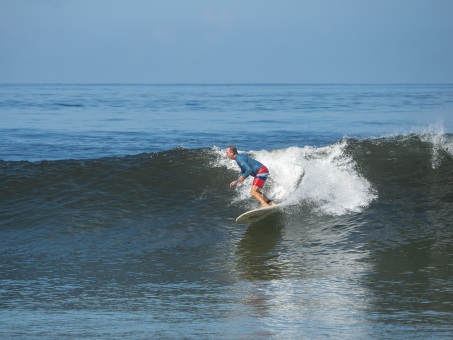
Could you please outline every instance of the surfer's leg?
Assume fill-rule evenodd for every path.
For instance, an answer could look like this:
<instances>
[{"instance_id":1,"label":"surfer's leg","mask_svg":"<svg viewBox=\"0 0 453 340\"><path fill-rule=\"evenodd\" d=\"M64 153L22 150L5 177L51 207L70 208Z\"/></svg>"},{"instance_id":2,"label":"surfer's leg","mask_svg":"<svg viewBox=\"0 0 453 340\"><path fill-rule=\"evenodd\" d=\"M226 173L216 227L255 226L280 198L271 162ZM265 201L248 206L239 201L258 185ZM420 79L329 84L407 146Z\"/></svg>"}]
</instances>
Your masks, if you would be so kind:
<instances>
[{"instance_id":1,"label":"surfer's leg","mask_svg":"<svg viewBox=\"0 0 453 340\"><path fill-rule=\"evenodd\" d=\"M269 206L273 206L278 205L270 199L269 198L266 202Z\"/></svg>"},{"instance_id":2,"label":"surfer's leg","mask_svg":"<svg viewBox=\"0 0 453 340\"><path fill-rule=\"evenodd\" d=\"M252 184L251 195L255 197L260 203L262 207L267 207L275 205L277 205L271 200L261 191L266 181L269 174L267 169L264 165L257 174Z\"/></svg>"},{"instance_id":3,"label":"surfer's leg","mask_svg":"<svg viewBox=\"0 0 453 340\"><path fill-rule=\"evenodd\" d=\"M258 186L252 185L251 194L253 196L259 201L262 207L267 207L271 206L276 204L275 203L268 199L268 198L261 190Z\"/></svg>"},{"instance_id":4,"label":"surfer's leg","mask_svg":"<svg viewBox=\"0 0 453 340\"><path fill-rule=\"evenodd\" d=\"M268 207L267 200L268 200L266 196L260 191L259 187L253 185L250 193L254 198L258 200L262 207Z\"/></svg>"}]
</instances>

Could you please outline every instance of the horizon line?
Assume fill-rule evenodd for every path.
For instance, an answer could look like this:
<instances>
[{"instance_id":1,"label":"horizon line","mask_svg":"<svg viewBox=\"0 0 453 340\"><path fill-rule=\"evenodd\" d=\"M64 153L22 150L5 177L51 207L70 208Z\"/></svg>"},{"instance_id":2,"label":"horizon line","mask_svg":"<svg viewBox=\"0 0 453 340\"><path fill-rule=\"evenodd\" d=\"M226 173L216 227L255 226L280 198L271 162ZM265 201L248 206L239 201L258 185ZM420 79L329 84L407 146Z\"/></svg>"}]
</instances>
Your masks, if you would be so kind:
<instances>
[{"instance_id":1,"label":"horizon line","mask_svg":"<svg viewBox=\"0 0 453 340\"><path fill-rule=\"evenodd\" d=\"M205 85L209 86L224 85L453 85L453 82L441 82L437 83L433 82L355 82L305 82L242 82L208 82L204 83L198 82L155 82L157 83L147 82L0 82L0 85L170 85L198 85L200 86Z\"/></svg>"}]
</instances>

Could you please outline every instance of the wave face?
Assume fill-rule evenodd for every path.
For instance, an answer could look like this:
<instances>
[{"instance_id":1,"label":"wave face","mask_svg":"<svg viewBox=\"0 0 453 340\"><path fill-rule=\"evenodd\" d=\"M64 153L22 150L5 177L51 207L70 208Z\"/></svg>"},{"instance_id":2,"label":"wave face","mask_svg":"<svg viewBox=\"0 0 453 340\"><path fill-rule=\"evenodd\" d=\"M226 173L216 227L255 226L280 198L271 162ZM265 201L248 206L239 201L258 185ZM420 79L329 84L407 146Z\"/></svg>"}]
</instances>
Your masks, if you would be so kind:
<instances>
[{"instance_id":1,"label":"wave face","mask_svg":"<svg viewBox=\"0 0 453 340\"><path fill-rule=\"evenodd\" d=\"M194 211L204 210L203 214L220 217L231 214L228 209L247 209L255 207L257 203L249 196L250 180L235 190L228 190L228 183L238 176L238 166L224 156L224 151L217 148L196 149L198 150L175 149L165 152L89 160L76 160L29 162L1 162L2 202L1 207L2 225L15 228L67 221L77 224L100 225L126 219L149 218L155 215L175 218L174 213L178 210L178 216L193 215ZM400 136L366 139L345 138L337 143L324 147L291 147L284 149L272 150L246 151L252 156L269 167L271 175L265 187L266 194L277 200L283 200L283 205L290 207L303 207L318 215L341 215L360 212L378 205L417 204L420 209L430 209L433 205L452 204L452 160L453 148L452 135L411 134Z\"/></svg>"}]
</instances>

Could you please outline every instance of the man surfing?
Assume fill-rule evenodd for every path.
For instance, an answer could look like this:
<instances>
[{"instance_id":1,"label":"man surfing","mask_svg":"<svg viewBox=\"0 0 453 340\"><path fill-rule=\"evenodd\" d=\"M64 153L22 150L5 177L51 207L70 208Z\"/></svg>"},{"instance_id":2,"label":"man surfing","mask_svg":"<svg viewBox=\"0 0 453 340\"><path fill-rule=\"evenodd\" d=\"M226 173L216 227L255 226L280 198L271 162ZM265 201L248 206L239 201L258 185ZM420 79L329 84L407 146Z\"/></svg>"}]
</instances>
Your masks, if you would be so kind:
<instances>
[{"instance_id":1,"label":"man surfing","mask_svg":"<svg viewBox=\"0 0 453 340\"><path fill-rule=\"evenodd\" d=\"M251 158L244 154L238 154L236 147L232 146L228 146L226 149L226 155L228 159L235 160L241 169L241 173L238 179L230 183L230 188L239 183L243 183L246 178L250 175L254 177L251 190L251 194L254 198L258 200L262 207L263 208L276 205L273 201L267 198L262 191L261 191L269 174L268 169L261 163Z\"/></svg>"}]
</instances>

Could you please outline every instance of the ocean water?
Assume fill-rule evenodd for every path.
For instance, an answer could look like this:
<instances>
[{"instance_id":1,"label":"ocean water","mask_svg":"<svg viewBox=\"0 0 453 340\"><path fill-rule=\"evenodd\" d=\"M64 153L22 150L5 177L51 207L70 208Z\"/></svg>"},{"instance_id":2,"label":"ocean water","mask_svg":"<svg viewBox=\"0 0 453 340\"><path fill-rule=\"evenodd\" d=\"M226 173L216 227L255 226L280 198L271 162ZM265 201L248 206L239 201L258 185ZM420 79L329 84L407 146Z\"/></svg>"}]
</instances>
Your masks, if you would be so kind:
<instances>
[{"instance_id":1,"label":"ocean water","mask_svg":"<svg viewBox=\"0 0 453 340\"><path fill-rule=\"evenodd\" d=\"M452 339L453 331L453 85L134 85L2 84L0 90L0 338L4 339L94 338L117 339L325 339ZM225 147L232 144L265 164L271 171L264 192L281 203L280 212L251 225L236 225L236 216L258 205L249 195L250 182L230 190L228 184L238 176L239 168L223 154Z\"/></svg>"}]
</instances>

